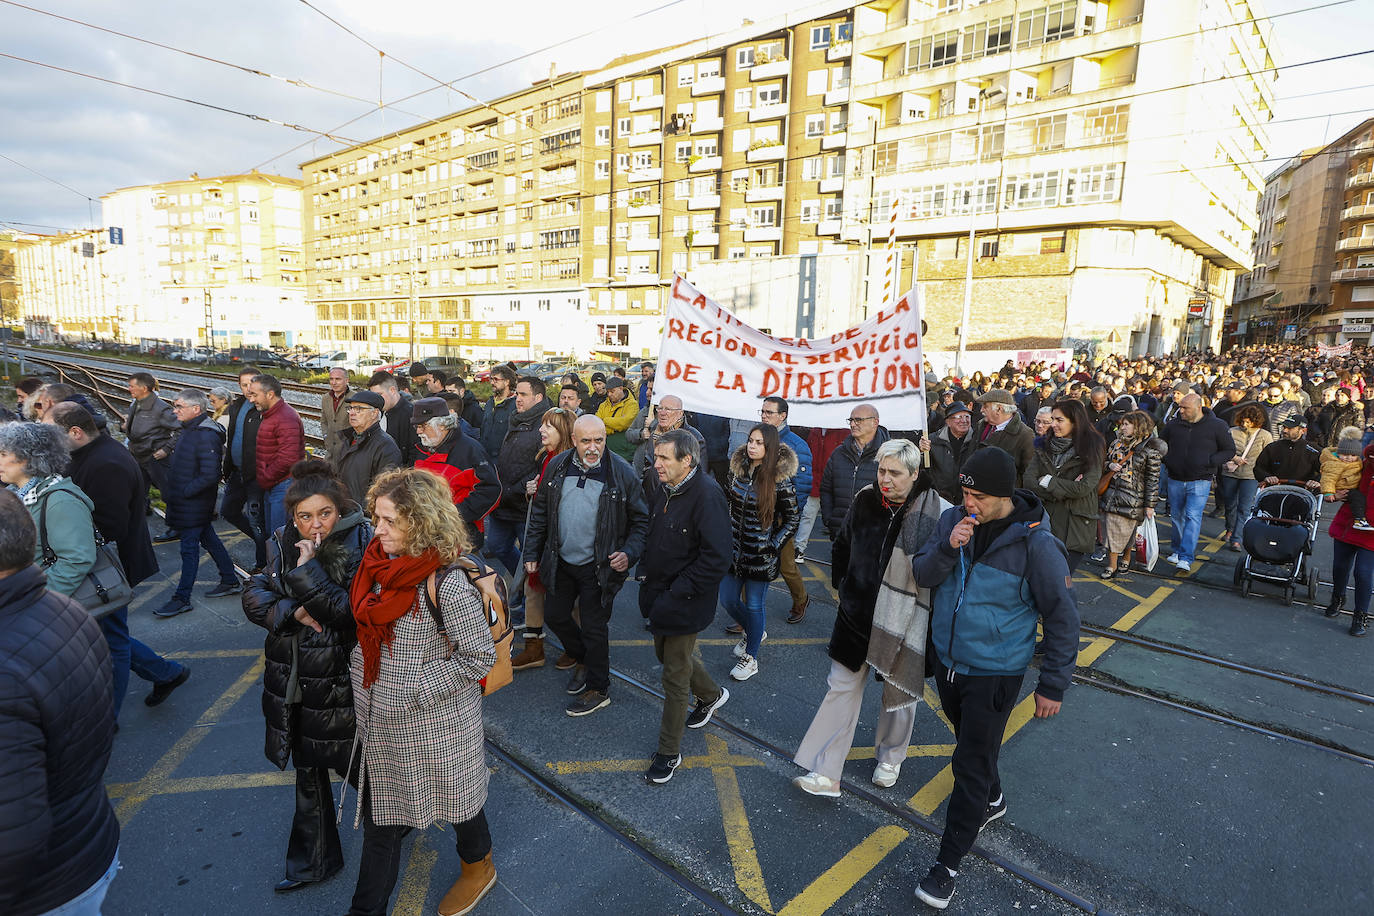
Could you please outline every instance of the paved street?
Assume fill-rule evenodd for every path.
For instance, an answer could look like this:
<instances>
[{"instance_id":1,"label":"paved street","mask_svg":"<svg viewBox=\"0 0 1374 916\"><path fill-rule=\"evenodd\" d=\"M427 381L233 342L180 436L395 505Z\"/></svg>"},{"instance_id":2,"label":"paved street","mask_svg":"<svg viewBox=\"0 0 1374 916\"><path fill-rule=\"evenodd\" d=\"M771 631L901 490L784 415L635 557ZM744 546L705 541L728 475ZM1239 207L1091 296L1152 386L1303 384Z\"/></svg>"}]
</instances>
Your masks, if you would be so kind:
<instances>
[{"instance_id":1,"label":"paved street","mask_svg":"<svg viewBox=\"0 0 1374 916\"><path fill-rule=\"evenodd\" d=\"M542 790L493 751L489 810L501 882L477 912L485 914L683 913L876 914L922 911L911 891L934 857L950 782L952 736L932 693L919 711L910 756L894 789L870 784L876 688L871 688L845 780L854 789L835 802L803 796L788 783L800 770L788 759L824 692L825 649L834 610L824 564L811 563L812 610L798 627L785 624L786 591L773 590L759 676L732 689L718 723L685 739L683 765L669 786L648 786L639 776L653 749L659 710L657 669L628 585L613 621L613 705L577 721L562 715L564 675L549 667L524 673L485 706L490 742L588 809L583 815ZM1076 685L1057 719L1036 722L1026 695L1011 718L1001 763L1010 813L985 832L961 874L951 913L1369 912L1374 900L1348 876L1372 851L1364 826L1374 814L1374 771L1358 755L1374 755L1370 704L1086 633L1079 665L1102 685ZM351 828L356 797L350 790L344 807L346 870L326 884L278 898L270 888L279 879L292 803L292 773L279 773L262 757L260 631L245 622L234 600L196 600L196 611L165 622L150 615L168 583L145 588L130 625L142 639L191 663L194 676L164 706L149 710L139 701L146 685L133 683L107 779L124 828L121 872L107 902L107 914L337 914L347 909L362 836ZM1230 586L1234 557L1208 539L1205 562L1188 577L1134 574L1104 584L1086 562L1076 582L1084 623L1190 648L1204 655L1374 694L1370 643L1345 636L1348 619L1332 622L1300 602L1286 608L1271 592L1243 600ZM409 845L394 913L430 913L458 871L450 833L430 830ZM718 627L704 634L707 666L725 683L732 641ZM1124 689L1176 701L1174 706L1114 691ZM1322 536L1317 559L1326 570L1329 541ZM171 569L175 545L162 546L164 569ZM1258 732L1261 727L1315 744Z\"/></svg>"}]
</instances>

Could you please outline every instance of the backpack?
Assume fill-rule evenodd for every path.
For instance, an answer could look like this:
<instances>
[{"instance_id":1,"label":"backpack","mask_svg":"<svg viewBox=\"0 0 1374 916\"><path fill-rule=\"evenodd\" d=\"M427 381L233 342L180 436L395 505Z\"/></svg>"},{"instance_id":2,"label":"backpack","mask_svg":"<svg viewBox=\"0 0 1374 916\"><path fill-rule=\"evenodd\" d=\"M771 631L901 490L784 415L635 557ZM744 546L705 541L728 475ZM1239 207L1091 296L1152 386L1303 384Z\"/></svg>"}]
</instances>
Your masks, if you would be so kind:
<instances>
[{"instance_id":1,"label":"backpack","mask_svg":"<svg viewBox=\"0 0 1374 916\"><path fill-rule=\"evenodd\" d=\"M426 590L427 605L439 631L452 652L453 646L445 628L437 602L439 591L448 574L455 569L461 569L480 595L496 651L496 661L481 682L483 696L488 696L511 682L513 678L511 651L514 633L509 621L507 589L502 577L475 555L470 554L459 558L455 563L436 572Z\"/></svg>"}]
</instances>

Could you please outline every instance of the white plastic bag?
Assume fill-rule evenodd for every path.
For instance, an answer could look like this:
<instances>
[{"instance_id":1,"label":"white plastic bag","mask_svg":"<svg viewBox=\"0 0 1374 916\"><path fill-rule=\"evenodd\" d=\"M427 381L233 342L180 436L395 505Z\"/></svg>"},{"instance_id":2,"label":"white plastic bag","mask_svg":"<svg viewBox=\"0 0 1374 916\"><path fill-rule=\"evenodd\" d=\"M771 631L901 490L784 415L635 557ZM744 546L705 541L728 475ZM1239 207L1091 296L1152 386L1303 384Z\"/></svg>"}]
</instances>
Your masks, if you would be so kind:
<instances>
[{"instance_id":1,"label":"white plastic bag","mask_svg":"<svg viewBox=\"0 0 1374 916\"><path fill-rule=\"evenodd\" d=\"M1159 558L1158 534L1155 519L1148 516L1141 524L1137 530L1135 543L1137 559L1144 567L1145 571L1152 571Z\"/></svg>"}]
</instances>

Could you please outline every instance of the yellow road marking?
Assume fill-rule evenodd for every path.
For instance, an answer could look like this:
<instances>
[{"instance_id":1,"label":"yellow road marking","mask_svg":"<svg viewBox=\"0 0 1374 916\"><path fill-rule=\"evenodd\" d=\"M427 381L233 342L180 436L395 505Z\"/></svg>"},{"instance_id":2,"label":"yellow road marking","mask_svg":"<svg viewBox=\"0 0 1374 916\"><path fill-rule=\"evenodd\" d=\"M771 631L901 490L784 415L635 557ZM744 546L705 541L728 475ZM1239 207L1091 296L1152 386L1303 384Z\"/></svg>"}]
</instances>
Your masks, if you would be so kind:
<instances>
[{"instance_id":1,"label":"yellow road marking","mask_svg":"<svg viewBox=\"0 0 1374 916\"><path fill-rule=\"evenodd\" d=\"M923 681L923 697L926 703L948 730L952 735L954 731L952 724L944 712L936 690L930 686L929 681Z\"/></svg>"},{"instance_id":2,"label":"yellow road marking","mask_svg":"<svg viewBox=\"0 0 1374 916\"><path fill-rule=\"evenodd\" d=\"M830 638L774 638L770 636L766 644L770 646L795 646L828 645ZM655 642L651 639L621 639L609 641L609 645L620 647L652 647ZM706 638L697 640L697 645L714 646L735 646L738 642L738 638Z\"/></svg>"},{"instance_id":3,"label":"yellow road marking","mask_svg":"<svg viewBox=\"0 0 1374 916\"><path fill-rule=\"evenodd\" d=\"M915 757L929 757L948 756L954 751L954 744L931 744L929 745L913 745L908 747L906 756L910 758ZM875 758L876 748L872 747L852 748L847 756L846 760L867 760Z\"/></svg>"},{"instance_id":4,"label":"yellow road marking","mask_svg":"<svg viewBox=\"0 0 1374 916\"><path fill-rule=\"evenodd\" d=\"M634 772L646 769L648 765L648 759L613 759L586 761L565 761L544 764L557 775L570 775L592 773ZM727 754L712 754L699 756L684 756L678 770L710 768L720 766L765 766L764 762L755 758Z\"/></svg>"},{"instance_id":5,"label":"yellow road marking","mask_svg":"<svg viewBox=\"0 0 1374 916\"><path fill-rule=\"evenodd\" d=\"M126 827L148 799L158 792L161 786L204 738L216 723L248 690L257 680L263 671L264 661L260 656L236 682L218 698L193 727L184 734L177 741L134 786L116 808L117 817Z\"/></svg>"},{"instance_id":6,"label":"yellow road marking","mask_svg":"<svg viewBox=\"0 0 1374 916\"><path fill-rule=\"evenodd\" d=\"M711 767L720 806L727 844L735 874L737 885L744 894L767 913L774 912L764 880L747 814L745 810L734 768L729 763ZM708 733L705 737L710 754L724 760L730 757L725 740Z\"/></svg>"},{"instance_id":7,"label":"yellow road marking","mask_svg":"<svg viewBox=\"0 0 1374 916\"><path fill-rule=\"evenodd\" d=\"M909 835L908 831L900 827L889 825L878 829L823 873L780 911L778 916L810 916L827 912L856 884L874 868Z\"/></svg>"},{"instance_id":8,"label":"yellow road marking","mask_svg":"<svg viewBox=\"0 0 1374 916\"><path fill-rule=\"evenodd\" d=\"M1137 602L1141 602L1145 600L1143 597L1110 580L1105 580L1097 579L1099 585L1123 595Z\"/></svg>"},{"instance_id":9,"label":"yellow road marking","mask_svg":"<svg viewBox=\"0 0 1374 916\"><path fill-rule=\"evenodd\" d=\"M406 869L402 878L395 905L392 911L393 916L420 916L424 911L433 869L437 860L437 852L429 840L428 832L420 832L414 841ZM445 836L453 828L449 827L444 830Z\"/></svg>"},{"instance_id":10,"label":"yellow road marking","mask_svg":"<svg viewBox=\"0 0 1374 916\"><path fill-rule=\"evenodd\" d=\"M269 771L261 773L233 774L201 777L187 777L167 779L149 791L149 795L166 795L230 789L245 789L287 786L296 784L294 772ZM113 799L126 797L134 791L138 782L107 784L106 789L108 795Z\"/></svg>"}]
</instances>

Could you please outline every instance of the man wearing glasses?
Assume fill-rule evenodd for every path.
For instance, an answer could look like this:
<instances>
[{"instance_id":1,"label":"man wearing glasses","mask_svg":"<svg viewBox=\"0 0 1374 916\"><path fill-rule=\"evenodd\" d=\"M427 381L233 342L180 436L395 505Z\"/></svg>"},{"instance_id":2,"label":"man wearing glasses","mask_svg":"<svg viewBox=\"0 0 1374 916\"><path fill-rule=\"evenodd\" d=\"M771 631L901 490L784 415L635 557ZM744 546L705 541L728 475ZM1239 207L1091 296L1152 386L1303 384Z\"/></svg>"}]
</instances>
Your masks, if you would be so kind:
<instances>
[{"instance_id":1,"label":"man wearing glasses","mask_svg":"<svg viewBox=\"0 0 1374 916\"><path fill-rule=\"evenodd\" d=\"M401 465L401 451L394 439L379 425L385 403L381 395L369 390L355 390L346 399L348 426L341 434L338 448L330 453L330 461L352 497L361 506L365 505L366 492L377 474Z\"/></svg>"},{"instance_id":2,"label":"man wearing glasses","mask_svg":"<svg viewBox=\"0 0 1374 916\"><path fill-rule=\"evenodd\" d=\"M852 408L848 422L851 434L831 455L824 469L820 490L821 516L832 540L839 531L855 494L864 487L875 483L877 474L876 452L889 437L888 431L879 426L879 416L875 407L867 403L861 403Z\"/></svg>"},{"instance_id":3,"label":"man wearing glasses","mask_svg":"<svg viewBox=\"0 0 1374 916\"><path fill-rule=\"evenodd\" d=\"M702 433L686 422L686 416L681 398L667 394L662 398L654 411L645 410L645 420L640 424L634 424L626 430L626 440L637 447L631 463L636 474L642 478L648 469L654 466L656 445L665 433L678 429L686 430L693 435L704 450L705 439Z\"/></svg>"},{"instance_id":4,"label":"man wearing glasses","mask_svg":"<svg viewBox=\"0 0 1374 916\"><path fill-rule=\"evenodd\" d=\"M788 403L780 397L771 396L764 399L760 414L762 422L778 428L780 441L793 450L799 461L798 471L792 478L797 497L799 512L804 512L812 485L812 455L808 444L788 426ZM804 552L805 544L797 544L796 538L789 538L780 549L780 573L786 583L792 599L792 607L788 617L788 623L800 623L805 615L809 597L796 562L797 552Z\"/></svg>"}]
</instances>

